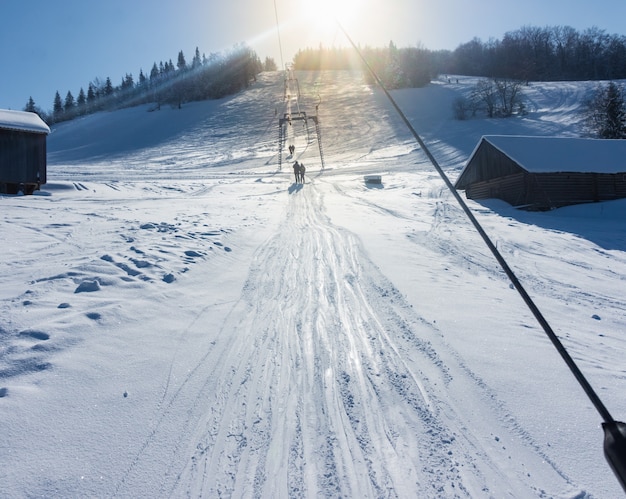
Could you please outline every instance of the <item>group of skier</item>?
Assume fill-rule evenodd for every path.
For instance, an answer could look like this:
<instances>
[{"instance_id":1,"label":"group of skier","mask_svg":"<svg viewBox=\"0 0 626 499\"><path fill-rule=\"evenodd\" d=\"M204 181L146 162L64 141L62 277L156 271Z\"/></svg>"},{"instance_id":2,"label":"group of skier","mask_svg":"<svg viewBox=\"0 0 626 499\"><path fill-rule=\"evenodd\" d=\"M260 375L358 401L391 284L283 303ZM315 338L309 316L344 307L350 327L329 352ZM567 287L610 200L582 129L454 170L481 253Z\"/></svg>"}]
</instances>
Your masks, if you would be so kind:
<instances>
[{"instance_id":1,"label":"group of skier","mask_svg":"<svg viewBox=\"0 0 626 499\"><path fill-rule=\"evenodd\" d=\"M306 170L304 164L297 161L295 161L293 165L293 167L295 178L295 182L298 183L304 184L305 182L305 172Z\"/></svg>"}]
</instances>

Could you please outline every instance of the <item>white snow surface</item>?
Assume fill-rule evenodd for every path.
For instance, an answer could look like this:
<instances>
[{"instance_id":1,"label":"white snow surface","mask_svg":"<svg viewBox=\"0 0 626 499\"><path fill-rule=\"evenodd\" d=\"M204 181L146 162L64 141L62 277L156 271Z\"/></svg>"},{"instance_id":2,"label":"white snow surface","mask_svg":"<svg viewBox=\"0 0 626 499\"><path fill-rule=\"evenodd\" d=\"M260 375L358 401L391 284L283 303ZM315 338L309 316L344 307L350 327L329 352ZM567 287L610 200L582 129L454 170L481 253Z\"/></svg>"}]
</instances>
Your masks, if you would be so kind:
<instances>
[{"instance_id":1,"label":"white snow surface","mask_svg":"<svg viewBox=\"0 0 626 499\"><path fill-rule=\"evenodd\" d=\"M187 497L616 498L624 494L603 456L602 420L380 90L370 88L356 72L297 72L301 99L284 101L283 74L265 72L251 88L231 98L156 110L148 106L93 115L55 126L48 138L48 182L36 196L0 196L0 229L3 241L0 259L0 479L3 497ZM626 201L606 202L531 214L493 200L469 205L616 420L626 419L626 216ZM526 88L529 115L507 119L454 121L451 102L471 89L476 80L460 77L458 83L433 82L429 87L392 93L453 182L482 135L578 136L580 103L596 83L535 83ZM309 136L299 120L287 132L297 151L278 168L278 119L285 111L314 113L318 102L325 165L322 169L314 128ZM290 167L295 158L307 165L306 184L295 185ZM365 184L364 175L382 175L382 184Z\"/></svg>"}]
</instances>

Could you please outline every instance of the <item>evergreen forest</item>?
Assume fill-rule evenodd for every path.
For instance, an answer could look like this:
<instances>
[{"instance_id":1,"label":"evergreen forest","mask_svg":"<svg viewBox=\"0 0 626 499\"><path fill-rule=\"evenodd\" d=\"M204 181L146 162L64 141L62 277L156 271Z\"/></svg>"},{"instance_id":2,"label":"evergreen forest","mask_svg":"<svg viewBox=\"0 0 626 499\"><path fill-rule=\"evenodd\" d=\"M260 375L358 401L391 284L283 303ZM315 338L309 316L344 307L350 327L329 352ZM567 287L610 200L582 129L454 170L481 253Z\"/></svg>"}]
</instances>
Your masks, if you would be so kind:
<instances>
[{"instance_id":1,"label":"evergreen forest","mask_svg":"<svg viewBox=\"0 0 626 499\"><path fill-rule=\"evenodd\" d=\"M156 110L162 105L181 106L186 102L220 98L236 93L250 85L262 70L276 70L276 63L268 57L263 64L254 51L242 44L223 54L214 53L207 57L196 48L193 58L189 63L181 50L178 55L175 65L171 59L165 62L154 63L149 73L144 73L142 68L136 81L131 73L126 73L119 84L115 85L109 77L103 80L97 78L87 84L87 92L82 86L75 97L69 89L64 97L58 90L54 96L52 112L45 112L30 98L23 110L37 113L49 124L70 120L79 116L105 110L111 110L153 102Z\"/></svg>"}]
</instances>

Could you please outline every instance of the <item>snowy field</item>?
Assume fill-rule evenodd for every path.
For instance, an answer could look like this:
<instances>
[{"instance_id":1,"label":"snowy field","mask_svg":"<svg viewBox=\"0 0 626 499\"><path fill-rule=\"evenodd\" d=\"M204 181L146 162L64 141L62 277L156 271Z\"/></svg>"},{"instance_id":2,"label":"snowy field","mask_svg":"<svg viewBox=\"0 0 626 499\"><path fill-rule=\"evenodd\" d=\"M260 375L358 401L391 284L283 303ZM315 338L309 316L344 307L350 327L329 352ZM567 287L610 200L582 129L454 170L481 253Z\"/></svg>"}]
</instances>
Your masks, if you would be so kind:
<instances>
[{"instance_id":1,"label":"snowy field","mask_svg":"<svg viewBox=\"0 0 626 499\"><path fill-rule=\"evenodd\" d=\"M187 497L616 498L624 495L602 454L600 417L380 91L367 87L358 73L297 73L301 96L284 101L282 74L263 74L249 90L226 100L187 104L181 109L143 107L99 114L55 126L48 139L48 182L36 196L0 196L0 421L0 495L4 497ZM544 213L520 212L501 202L468 203L615 418L626 419L626 200L571 207ZM526 87L529 115L502 120L452 120L452 102L476 82L463 77L393 94L453 182L483 134L580 135L580 103L594 83L541 83ZM278 119L288 107L313 115L318 104L325 164L322 169L315 131L294 120L287 135L297 151L278 168ZM295 185L290 165L296 158L307 166L306 185ZM366 174L382 174L383 185L364 184Z\"/></svg>"}]
</instances>

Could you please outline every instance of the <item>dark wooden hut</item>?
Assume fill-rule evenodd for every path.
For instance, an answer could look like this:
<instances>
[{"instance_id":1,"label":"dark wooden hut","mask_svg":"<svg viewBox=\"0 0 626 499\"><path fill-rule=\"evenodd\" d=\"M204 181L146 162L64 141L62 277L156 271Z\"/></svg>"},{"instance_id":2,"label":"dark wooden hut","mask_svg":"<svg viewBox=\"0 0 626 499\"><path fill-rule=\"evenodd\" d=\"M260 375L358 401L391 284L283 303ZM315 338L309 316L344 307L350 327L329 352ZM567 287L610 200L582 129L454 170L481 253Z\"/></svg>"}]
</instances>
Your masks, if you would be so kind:
<instances>
[{"instance_id":1,"label":"dark wooden hut","mask_svg":"<svg viewBox=\"0 0 626 499\"><path fill-rule=\"evenodd\" d=\"M611 140L568 138L511 136L483 136L454 185L456 189L465 190L468 199L499 198L516 207L532 210L547 210L567 205L616 199L626 197L626 140Z\"/></svg>"},{"instance_id":2,"label":"dark wooden hut","mask_svg":"<svg viewBox=\"0 0 626 499\"><path fill-rule=\"evenodd\" d=\"M50 129L36 113L8 110L0 110L0 193L13 194L20 192L31 194L46 182L47 168L46 140Z\"/></svg>"}]
</instances>

